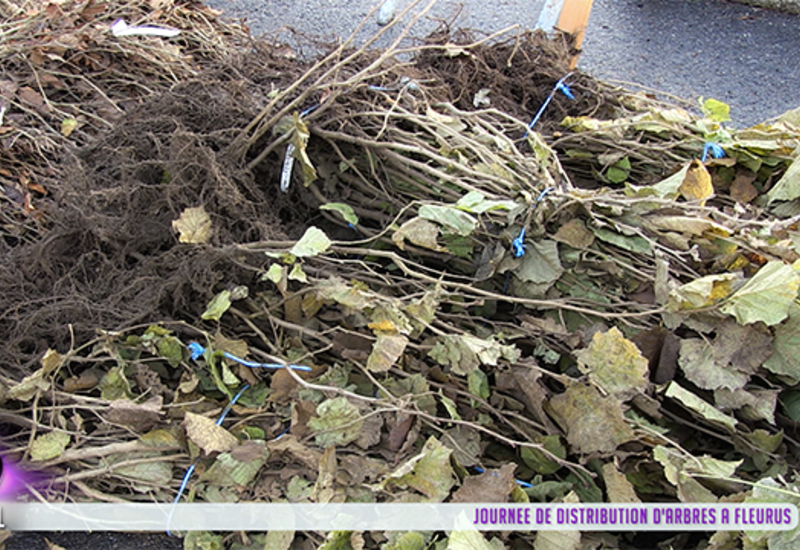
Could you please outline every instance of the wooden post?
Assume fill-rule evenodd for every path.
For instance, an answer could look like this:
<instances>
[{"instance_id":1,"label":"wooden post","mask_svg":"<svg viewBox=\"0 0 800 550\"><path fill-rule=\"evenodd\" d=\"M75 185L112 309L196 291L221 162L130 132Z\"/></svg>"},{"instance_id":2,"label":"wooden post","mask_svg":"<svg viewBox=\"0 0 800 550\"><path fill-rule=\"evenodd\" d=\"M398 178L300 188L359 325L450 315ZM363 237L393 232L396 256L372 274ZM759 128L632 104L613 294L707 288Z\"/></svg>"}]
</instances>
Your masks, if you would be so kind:
<instances>
[{"instance_id":1,"label":"wooden post","mask_svg":"<svg viewBox=\"0 0 800 550\"><path fill-rule=\"evenodd\" d=\"M563 4L556 27L560 30L569 34L575 35L575 48L580 52L583 40L590 15L593 0L563 0ZM577 54L571 59L570 68L575 68L577 61Z\"/></svg>"},{"instance_id":2,"label":"wooden post","mask_svg":"<svg viewBox=\"0 0 800 550\"><path fill-rule=\"evenodd\" d=\"M537 27L549 33L556 29L566 33L575 35L575 48L580 51L588 22L593 0L547 0L540 14ZM577 61L577 54L571 61L570 68L575 68Z\"/></svg>"}]
</instances>

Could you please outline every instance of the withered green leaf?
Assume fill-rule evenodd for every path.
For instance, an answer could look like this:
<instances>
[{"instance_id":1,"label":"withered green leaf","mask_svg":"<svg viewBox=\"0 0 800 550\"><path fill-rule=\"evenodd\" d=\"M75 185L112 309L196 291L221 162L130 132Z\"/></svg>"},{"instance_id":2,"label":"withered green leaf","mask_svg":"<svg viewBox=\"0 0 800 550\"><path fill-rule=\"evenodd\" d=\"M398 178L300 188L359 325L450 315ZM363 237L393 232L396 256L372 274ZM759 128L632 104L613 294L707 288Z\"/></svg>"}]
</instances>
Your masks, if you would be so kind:
<instances>
[{"instance_id":1,"label":"withered green leaf","mask_svg":"<svg viewBox=\"0 0 800 550\"><path fill-rule=\"evenodd\" d=\"M69 444L71 439L69 434L58 431L54 431L36 436L30 447L30 455L32 461L44 461L53 459L59 457L64 451Z\"/></svg>"},{"instance_id":2,"label":"withered green leaf","mask_svg":"<svg viewBox=\"0 0 800 550\"><path fill-rule=\"evenodd\" d=\"M624 419L621 402L612 396L604 397L594 386L578 383L572 383L565 392L551 398L549 405L557 421L566 430L568 443L577 451L582 453L603 452L613 452L619 445L635 438L634 433Z\"/></svg>"},{"instance_id":3,"label":"withered green leaf","mask_svg":"<svg viewBox=\"0 0 800 550\"><path fill-rule=\"evenodd\" d=\"M309 420L308 426L316 432L315 441L320 447L328 447L334 445L343 446L353 442L359 438L363 425L363 421L358 409L343 396L325 401L317 407L318 417Z\"/></svg>"},{"instance_id":4,"label":"withered green leaf","mask_svg":"<svg viewBox=\"0 0 800 550\"><path fill-rule=\"evenodd\" d=\"M207 454L214 452L228 452L238 444L239 440L224 428L217 425L214 420L191 412L186 412L184 423L186 431L187 437L199 447Z\"/></svg>"},{"instance_id":5,"label":"withered green leaf","mask_svg":"<svg viewBox=\"0 0 800 550\"><path fill-rule=\"evenodd\" d=\"M419 454L409 460L388 477L384 483L392 482L413 488L427 497L434 502L442 502L447 496L455 483L455 477L450 462L451 449L443 445L435 437L429 437Z\"/></svg>"},{"instance_id":6,"label":"withered green leaf","mask_svg":"<svg viewBox=\"0 0 800 550\"><path fill-rule=\"evenodd\" d=\"M634 343L624 337L620 330L614 327L607 331L595 333L591 343L587 348L577 353L578 365L581 371L589 374L589 378L610 394L624 401L629 399L643 392L648 387L648 363Z\"/></svg>"}]
</instances>

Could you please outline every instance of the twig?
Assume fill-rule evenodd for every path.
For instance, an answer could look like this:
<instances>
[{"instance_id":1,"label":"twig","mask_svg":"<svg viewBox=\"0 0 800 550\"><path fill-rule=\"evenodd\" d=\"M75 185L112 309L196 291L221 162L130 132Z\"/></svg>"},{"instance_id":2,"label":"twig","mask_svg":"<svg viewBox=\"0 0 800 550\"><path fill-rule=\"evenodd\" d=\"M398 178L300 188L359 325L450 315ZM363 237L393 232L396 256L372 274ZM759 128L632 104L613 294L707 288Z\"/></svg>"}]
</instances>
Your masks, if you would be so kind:
<instances>
[{"instance_id":1,"label":"twig","mask_svg":"<svg viewBox=\"0 0 800 550\"><path fill-rule=\"evenodd\" d=\"M58 457L43 464L43 467L49 467L66 462L77 461L93 458L99 458L112 455L122 455L137 452L169 451L181 448L178 446L158 446L148 445L138 440L134 440L125 442L114 443L101 447L90 447L78 449L71 449L67 450Z\"/></svg>"}]
</instances>

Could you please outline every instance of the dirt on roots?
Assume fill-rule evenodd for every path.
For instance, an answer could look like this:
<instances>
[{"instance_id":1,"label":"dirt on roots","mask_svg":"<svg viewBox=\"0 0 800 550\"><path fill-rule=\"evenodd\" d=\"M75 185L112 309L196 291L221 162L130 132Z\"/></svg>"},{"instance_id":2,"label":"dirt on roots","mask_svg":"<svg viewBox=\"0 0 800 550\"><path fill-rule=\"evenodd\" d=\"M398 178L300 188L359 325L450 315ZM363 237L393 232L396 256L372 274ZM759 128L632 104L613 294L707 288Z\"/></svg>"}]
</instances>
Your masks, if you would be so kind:
<instances>
[{"instance_id":1,"label":"dirt on roots","mask_svg":"<svg viewBox=\"0 0 800 550\"><path fill-rule=\"evenodd\" d=\"M243 261L240 252L227 251L224 245L298 237L310 223L327 223L319 215L320 195L297 183L287 195L277 191L284 151L276 149L253 166L254 155L274 136L268 131L248 147L241 142L247 127L271 101L273 91L287 88L312 68L312 61L298 61L282 47L251 43L246 53L230 53L198 74L152 96L129 103L110 129L97 131L76 148L62 140L43 170L34 154L16 164L16 173L38 174L47 187L47 195L34 193L36 218L13 211L5 215L15 220L0 241L0 328L5 344L0 352L1 368L17 377L30 372L49 347L64 352L91 339L98 329L119 330L138 324L167 320L195 321L219 285L254 283L260 260ZM474 110L473 99L480 86L490 85L492 106L519 118L528 118L549 95L555 82L567 72L570 49L568 38L552 40L538 33L524 33L499 42L473 46L467 55L449 55L445 49L423 49L409 62L388 61L375 75L375 84L388 85L410 75L424 84L431 101L446 102L464 110ZM615 109L614 95L592 79L578 73L572 83L580 98L579 102L556 96L542 123L551 126L565 115L595 115ZM369 105L384 109L386 99L361 87L325 103L313 124L330 129L360 126L359 113ZM185 208L203 204L215 225L212 247L181 245L171 224ZM354 144L312 136L308 146L319 166L338 165ZM429 45L472 44L472 36L462 31L453 36L444 31L430 36ZM354 194L354 204L369 212L379 198ZM354 72L380 57L381 51L362 53ZM338 188L326 187L331 194L351 196L346 180L337 180ZM307 107L326 100L318 93L305 99ZM20 161L25 144L21 142L15 151ZM316 69L316 75L334 63L334 59ZM300 97L309 84L302 84L294 93ZM22 82L31 75L16 74L13 79ZM347 228L337 230L347 239Z\"/></svg>"}]
</instances>

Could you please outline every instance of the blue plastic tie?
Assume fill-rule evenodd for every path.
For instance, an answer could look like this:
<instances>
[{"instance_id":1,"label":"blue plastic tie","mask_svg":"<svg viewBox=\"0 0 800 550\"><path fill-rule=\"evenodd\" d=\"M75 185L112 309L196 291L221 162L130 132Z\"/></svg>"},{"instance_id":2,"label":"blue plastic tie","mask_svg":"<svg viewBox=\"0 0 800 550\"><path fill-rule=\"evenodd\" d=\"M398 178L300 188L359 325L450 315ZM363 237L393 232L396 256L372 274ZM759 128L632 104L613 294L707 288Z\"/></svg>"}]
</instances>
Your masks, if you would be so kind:
<instances>
[{"instance_id":1,"label":"blue plastic tie","mask_svg":"<svg viewBox=\"0 0 800 550\"><path fill-rule=\"evenodd\" d=\"M530 123L523 137L526 137L539 120L547 107L550 103L557 92L560 91L567 97L572 100L575 99L574 95L565 82L567 78L571 76L573 73L568 73L555 84L553 89L544 102Z\"/></svg>"},{"instance_id":2,"label":"blue plastic tie","mask_svg":"<svg viewBox=\"0 0 800 550\"><path fill-rule=\"evenodd\" d=\"M511 244L514 257L517 258L524 256L526 247L524 243L525 233L525 228L523 227L520 231L519 235L514 239L513 239Z\"/></svg>"},{"instance_id":3,"label":"blue plastic tie","mask_svg":"<svg viewBox=\"0 0 800 550\"><path fill-rule=\"evenodd\" d=\"M363 235L359 229L357 228L355 224L351 223L348 222L348 227L352 229L358 235L363 237Z\"/></svg>"},{"instance_id":4,"label":"blue plastic tie","mask_svg":"<svg viewBox=\"0 0 800 550\"><path fill-rule=\"evenodd\" d=\"M526 231L525 227L522 227L518 236L512 240L511 246L513 254L515 258L520 258L525 255L526 246L524 240ZM549 187L540 192L532 208L534 210L538 207L539 203L543 200L548 193L554 191L554 187Z\"/></svg>"},{"instance_id":5,"label":"blue plastic tie","mask_svg":"<svg viewBox=\"0 0 800 550\"><path fill-rule=\"evenodd\" d=\"M197 342L190 342L187 347L191 353L191 358L194 362L205 353L205 348Z\"/></svg>"},{"instance_id":6,"label":"blue plastic tie","mask_svg":"<svg viewBox=\"0 0 800 550\"><path fill-rule=\"evenodd\" d=\"M528 482L523 481L518 479L515 479L516 484L521 486L523 487L530 488L534 487L534 485ZM486 471L482 468L477 466L473 466L474 469L479 473L483 473Z\"/></svg>"},{"instance_id":7,"label":"blue plastic tie","mask_svg":"<svg viewBox=\"0 0 800 550\"><path fill-rule=\"evenodd\" d=\"M572 100L576 99L569 87L564 83L564 79L557 81L556 88L560 91L567 97Z\"/></svg>"},{"instance_id":8,"label":"blue plastic tie","mask_svg":"<svg viewBox=\"0 0 800 550\"><path fill-rule=\"evenodd\" d=\"M231 411L232 407L238 400L244 392L249 388L249 384L247 384L240 389L238 393L234 396L230 402L223 411L215 424L220 427L222 423L230 411Z\"/></svg>"},{"instance_id":9,"label":"blue plastic tie","mask_svg":"<svg viewBox=\"0 0 800 550\"><path fill-rule=\"evenodd\" d=\"M701 162L705 163L710 152L713 157L717 159L721 158L725 156L725 152L723 148L718 144L713 142L705 142L703 147L703 151L702 155Z\"/></svg>"},{"instance_id":10,"label":"blue plastic tie","mask_svg":"<svg viewBox=\"0 0 800 550\"><path fill-rule=\"evenodd\" d=\"M184 475L178 492L174 500L167 519L167 526L166 533L171 536L171 532L169 527L175 511L175 507L179 502L198 463L198 458L189 467ZM231 400L229 404L225 408L216 422L216 426L220 426L234 405L245 391L250 387L248 383L239 390L239 391ZM197 347L202 348L199 344L193 342ZM189 346L192 349L191 343ZM200 355L203 355L201 350Z\"/></svg>"},{"instance_id":11,"label":"blue plastic tie","mask_svg":"<svg viewBox=\"0 0 800 550\"><path fill-rule=\"evenodd\" d=\"M168 536L172 536L170 528L171 522L174 514L175 508L179 501L197 465L197 461L196 461L190 465L183 478L178 493L175 498L167 518L167 524L166 532Z\"/></svg>"},{"instance_id":12,"label":"blue plastic tie","mask_svg":"<svg viewBox=\"0 0 800 550\"><path fill-rule=\"evenodd\" d=\"M263 363L248 361L227 352L223 352L223 356L249 368L258 368L279 369L288 368L293 370L308 371L312 371L311 367L300 365L284 365L277 363ZM190 342L187 346L191 353L192 360L196 360L206 352L205 348L197 342Z\"/></svg>"},{"instance_id":13,"label":"blue plastic tie","mask_svg":"<svg viewBox=\"0 0 800 550\"><path fill-rule=\"evenodd\" d=\"M299 116L301 118L309 114L315 110L319 107L320 107L320 104L317 104L302 111Z\"/></svg>"},{"instance_id":14,"label":"blue plastic tie","mask_svg":"<svg viewBox=\"0 0 800 550\"><path fill-rule=\"evenodd\" d=\"M526 251L526 246L524 242L526 231L525 227L522 227L518 236L512 240L511 245L512 253L515 258L520 258L524 256ZM541 201L545 198L547 194L555 190L555 187L548 187L541 191L537 197L533 206L532 205L532 210L536 209ZM507 272L502 291L502 294L506 295L510 282L511 272Z\"/></svg>"},{"instance_id":15,"label":"blue plastic tie","mask_svg":"<svg viewBox=\"0 0 800 550\"><path fill-rule=\"evenodd\" d=\"M536 202L533 208L535 209L538 205L546 196L546 195L555 190L555 188L553 187L548 187L543 190L538 196L536 200Z\"/></svg>"}]
</instances>

